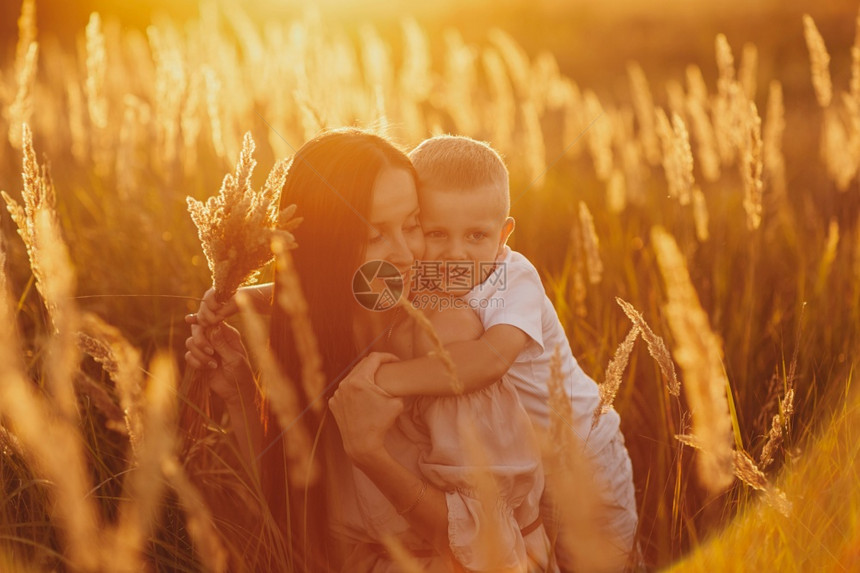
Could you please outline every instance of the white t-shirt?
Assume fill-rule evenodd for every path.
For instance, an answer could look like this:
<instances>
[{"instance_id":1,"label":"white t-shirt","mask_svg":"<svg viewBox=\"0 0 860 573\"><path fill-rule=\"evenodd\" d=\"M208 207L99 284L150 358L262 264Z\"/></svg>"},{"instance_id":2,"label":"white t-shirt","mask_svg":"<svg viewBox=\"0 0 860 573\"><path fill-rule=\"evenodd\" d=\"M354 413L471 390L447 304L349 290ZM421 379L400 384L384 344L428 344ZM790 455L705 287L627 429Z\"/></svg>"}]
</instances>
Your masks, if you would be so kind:
<instances>
[{"instance_id":1,"label":"white t-shirt","mask_svg":"<svg viewBox=\"0 0 860 573\"><path fill-rule=\"evenodd\" d=\"M597 427L590 432L593 414L599 403L599 392L596 382L585 374L573 356L568 340L555 310L544 289L537 270L525 256L505 246L494 271L484 282L476 286L462 298L478 313L485 330L497 324L507 324L517 327L530 337L529 345L520 354L508 371L524 407L536 428L548 429L553 413L549 406L550 361L556 347L560 348L562 373L565 391L572 406L574 431L583 441L588 437L589 449L598 453L619 431L620 418L614 409L601 416Z\"/></svg>"}]
</instances>

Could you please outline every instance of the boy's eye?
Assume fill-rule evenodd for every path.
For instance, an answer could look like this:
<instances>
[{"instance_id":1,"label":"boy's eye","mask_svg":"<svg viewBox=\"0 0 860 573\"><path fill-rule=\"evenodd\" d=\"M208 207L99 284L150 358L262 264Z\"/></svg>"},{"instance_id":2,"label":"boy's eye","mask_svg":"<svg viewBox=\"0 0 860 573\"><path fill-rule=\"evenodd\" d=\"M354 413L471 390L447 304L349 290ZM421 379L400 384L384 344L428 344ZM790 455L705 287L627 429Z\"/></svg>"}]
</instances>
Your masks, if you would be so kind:
<instances>
[{"instance_id":1,"label":"boy's eye","mask_svg":"<svg viewBox=\"0 0 860 573\"><path fill-rule=\"evenodd\" d=\"M471 233L469 236L470 239L476 241L482 240L488 236L486 233L478 231Z\"/></svg>"},{"instance_id":2,"label":"boy's eye","mask_svg":"<svg viewBox=\"0 0 860 573\"><path fill-rule=\"evenodd\" d=\"M429 231L425 233L425 237L429 238L434 239L444 238L445 234L441 231Z\"/></svg>"}]
</instances>

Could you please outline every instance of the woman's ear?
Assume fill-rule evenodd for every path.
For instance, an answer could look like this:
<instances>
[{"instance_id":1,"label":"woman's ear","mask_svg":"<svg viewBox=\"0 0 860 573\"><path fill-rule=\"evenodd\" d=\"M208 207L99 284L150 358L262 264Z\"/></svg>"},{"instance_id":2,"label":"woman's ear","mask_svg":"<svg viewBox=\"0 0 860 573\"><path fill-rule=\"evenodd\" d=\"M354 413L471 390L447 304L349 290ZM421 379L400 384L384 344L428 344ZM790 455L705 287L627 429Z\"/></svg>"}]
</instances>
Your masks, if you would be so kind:
<instances>
[{"instance_id":1,"label":"woman's ear","mask_svg":"<svg viewBox=\"0 0 860 573\"><path fill-rule=\"evenodd\" d=\"M508 216L505 221L502 228L500 237L499 246L501 248L505 245L510 235L513 231L515 227L515 218Z\"/></svg>"}]
</instances>

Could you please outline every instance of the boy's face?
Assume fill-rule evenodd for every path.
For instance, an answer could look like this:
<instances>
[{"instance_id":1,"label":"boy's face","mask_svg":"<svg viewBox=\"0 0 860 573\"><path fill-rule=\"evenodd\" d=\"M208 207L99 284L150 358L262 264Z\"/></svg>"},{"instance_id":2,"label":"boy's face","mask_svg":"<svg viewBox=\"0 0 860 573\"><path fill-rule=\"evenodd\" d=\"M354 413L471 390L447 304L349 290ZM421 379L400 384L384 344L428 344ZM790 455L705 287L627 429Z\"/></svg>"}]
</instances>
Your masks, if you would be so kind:
<instances>
[{"instance_id":1,"label":"boy's face","mask_svg":"<svg viewBox=\"0 0 860 573\"><path fill-rule=\"evenodd\" d=\"M493 270L493 263L502 250L514 224L513 219L506 216L499 195L503 191L492 185L461 191L436 188L424 188L419 191L420 217L425 239L425 260L452 263L442 266L447 293L455 295L464 294L475 285L482 283ZM471 273L468 278L463 273Z\"/></svg>"}]
</instances>

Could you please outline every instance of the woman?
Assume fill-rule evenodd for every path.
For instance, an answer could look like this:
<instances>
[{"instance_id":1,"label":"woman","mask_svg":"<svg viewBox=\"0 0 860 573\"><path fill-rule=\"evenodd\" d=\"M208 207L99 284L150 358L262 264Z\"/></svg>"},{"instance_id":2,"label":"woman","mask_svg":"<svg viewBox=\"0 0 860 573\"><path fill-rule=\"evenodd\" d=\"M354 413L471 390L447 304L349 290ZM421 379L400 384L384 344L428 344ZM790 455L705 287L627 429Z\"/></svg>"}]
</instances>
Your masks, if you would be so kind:
<instances>
[{"instance_id":1,"label":"woman","mask_svg":"<svg viewBox=\"0 0 860 573\"><path fill-rule=\"evenodd\" d=\"M324 479L312 488L283 487L284 481L274 470L285 467L282 460L263 458L264 488L274 514L283 523L296 555L302 556L297 568L315 571L329 569L389 571L397 568L381 544L391 534L416 556L425 570L449 570L465 566L476 568L491 562L485 552L470 549L483 517L479 499L465 488L444 488L444 479L424 479L418 459L434 446L422 434L420 413L380 390L372 381L376 369L382 361L411 357L412 325L397 317L397 311L375 312L358 305L350 289L354 272L365 262L383 260L395 265L408 289L413 261L423 253L414 171L407 157L382 138L356 130L340 130L323 134L303 146L294 158L281 199L283 206L295 203L304 221L295 234L299 246L293 256L318 342L327 380L338 382L326 396L337 426L310 411L300 419L312 436L320 435ZM234 330L221 326L210 343L221 359L212 376L211 388L225 400L236 435L251 460L271 439L244 406L253 402L244 352ZM536 503L543 485L538 452L527 441L517 455L518 472L501 480L518 483L516 503ZM270 333L271 345L285 372L294 380L300 378L300 361L293 343L287 315L274 304ZM514 530L515 544L545 567L547 558L538 547L546 539L539 525L530 531ZM211 360L200 329L195 327L186 357L190 366L202 366ZM303 395L305 406L319 397ZM350 370L355 358L371 352ZM338 540L328 544L330 530Z\"/></svg>"}]
</instances>

